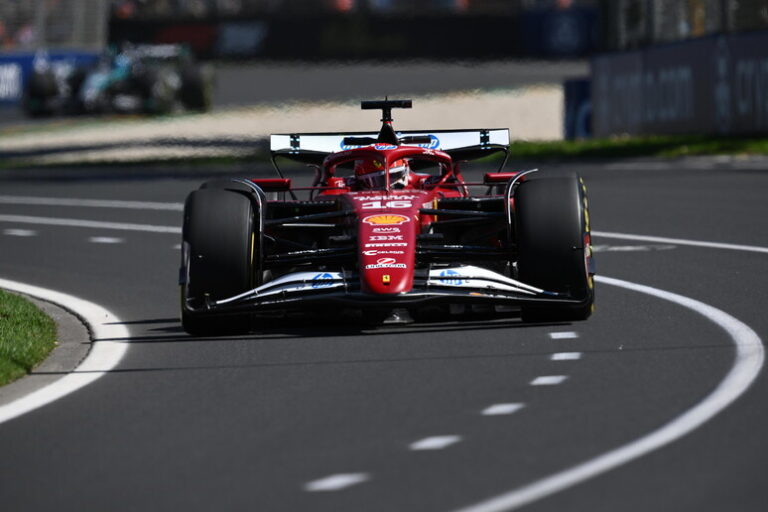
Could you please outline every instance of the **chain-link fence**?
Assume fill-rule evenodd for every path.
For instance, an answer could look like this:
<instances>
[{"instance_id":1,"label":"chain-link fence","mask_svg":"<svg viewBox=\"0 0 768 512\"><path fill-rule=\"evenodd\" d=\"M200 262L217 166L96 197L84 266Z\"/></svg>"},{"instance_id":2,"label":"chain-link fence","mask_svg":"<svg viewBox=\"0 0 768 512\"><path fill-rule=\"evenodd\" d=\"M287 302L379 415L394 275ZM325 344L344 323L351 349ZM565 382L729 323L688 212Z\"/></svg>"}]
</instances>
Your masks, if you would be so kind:
<instances>
[{"instance_id":1,"label":"chain-link fence","mask_svg":"<svg viewBox=\"0 0 768 512\"><path fill-rule=\"evenodd\" d=\"M105 0L0 0L0 51L16 51L33 50L38 48L59 49L99 50L104 46L106 39L106 31L110 4Z\"/></svg>"},{"instance_id":2,"label":"chain-link fence","mask_svg":"<svg viewBox=\"0 0 768 512\"><path fill-rule=\"evenodd\" d=\"M619 50L638 48L653 44L674 42L717 33L730 33L764 29L768 29L768 1L764 0L603 0L601 6L603 14L606 49Z\"/></svg>"}]
</instances>

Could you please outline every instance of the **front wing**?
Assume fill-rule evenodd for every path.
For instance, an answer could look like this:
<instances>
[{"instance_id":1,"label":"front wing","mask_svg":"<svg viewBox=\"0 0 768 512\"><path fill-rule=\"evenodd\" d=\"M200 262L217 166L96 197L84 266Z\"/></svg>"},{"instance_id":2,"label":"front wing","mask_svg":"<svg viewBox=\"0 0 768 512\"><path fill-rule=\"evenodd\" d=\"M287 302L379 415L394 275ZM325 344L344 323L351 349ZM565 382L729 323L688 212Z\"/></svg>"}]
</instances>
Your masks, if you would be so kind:
<instances>
[{"instance_id":1,"label":"front wing","mask_svg":"<svg viewBox=\"0 0 768 512\"><path fill-rule=\"evenodd\" d=\"M339 304L360 308L388 308L457 303L469 304L478 303L519 306L524 304L541 303L579 304L583 300L564 294L543 290L480 267L472 266L460 266L449 268L434 269L415 276L413 290L398 294L377 294L365 293L360 290L358 274L354 272L300 272L288 274L241 294L221 300L207 300L202 307L194 308L187 302L183 306L188 313L219 315L302 309Z\"/></svg>"}]
</instances>

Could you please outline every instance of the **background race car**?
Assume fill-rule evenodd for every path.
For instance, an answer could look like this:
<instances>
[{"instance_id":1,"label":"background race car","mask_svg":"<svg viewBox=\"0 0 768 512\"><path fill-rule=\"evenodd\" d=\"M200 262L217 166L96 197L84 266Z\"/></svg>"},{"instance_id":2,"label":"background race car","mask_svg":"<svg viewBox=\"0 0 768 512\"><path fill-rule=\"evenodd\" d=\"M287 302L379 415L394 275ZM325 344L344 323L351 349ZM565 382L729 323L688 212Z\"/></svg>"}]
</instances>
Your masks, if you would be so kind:
<instances>
[{"instance_id":1,"label":"background race car","mask_svg":"<svg viewBox=\"0 0 768 512\"><path fill-rule=\"evenodd\" d=\"M51 63L44 51L38 52L35 57L33 70L25 84L22 106L27 115L34 117L56 114L103 113L111 112L128 113L167 114L179 106L189 110L206 111L210 109L214 75L209 68L197 64L187 47L180 45L155 45L139 46L125 45L121 50L111 49L106 52L95 66L81 67L65 62Z\"/></svg>"}]
</instances>

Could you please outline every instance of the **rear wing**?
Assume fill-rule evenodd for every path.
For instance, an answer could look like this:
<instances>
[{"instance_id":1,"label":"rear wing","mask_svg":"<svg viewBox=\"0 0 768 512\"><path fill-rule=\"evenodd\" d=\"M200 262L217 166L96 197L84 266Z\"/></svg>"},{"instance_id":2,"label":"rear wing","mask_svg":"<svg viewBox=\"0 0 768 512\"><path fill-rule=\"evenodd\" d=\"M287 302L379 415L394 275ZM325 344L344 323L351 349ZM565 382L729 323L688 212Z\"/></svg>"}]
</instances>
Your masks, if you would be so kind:
<instances>
[{"instance_id":1,"label":"rear wing","mask_svg":"<svg viewBox=\"0 0 768 512\"><path fill-rule=\"evenodd\" d=\"M402 146L416 146L445 151L455 160L470 160L480 158L495 152L508 152L510 140L509 129L440 130L432 131L397 131L398 138L417 137L430 140L429 142L411 143L403 143ZM357 133L313 133L275 134L270 136L270 147L273 157L282 156L293 160L320 165L326 156L336 152L375 144L359 142L361 145L350 144L350 139L376 139L378 132L359 132Z\"/></svg>"}]
</instances>

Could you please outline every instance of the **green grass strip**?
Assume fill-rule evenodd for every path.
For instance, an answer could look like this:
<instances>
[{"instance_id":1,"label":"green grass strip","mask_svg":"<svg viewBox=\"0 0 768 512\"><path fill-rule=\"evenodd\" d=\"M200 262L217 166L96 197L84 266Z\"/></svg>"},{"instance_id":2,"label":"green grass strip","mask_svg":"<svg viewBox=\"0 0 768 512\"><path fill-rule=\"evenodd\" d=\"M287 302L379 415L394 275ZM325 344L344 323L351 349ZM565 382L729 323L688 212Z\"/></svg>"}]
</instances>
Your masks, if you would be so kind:
<instances>
[{"instance_id":1,"label":"green grass strip","mask_svg":"<svg viewBox=\"0 0 768 512\"><path fill-rule=\"evenodd\" d=\"M6 384L27 374L49 354L56 344L56 327L53 321L29 301L13 294L0 290L0 385Z\"/></svg>"}]
</instances>

